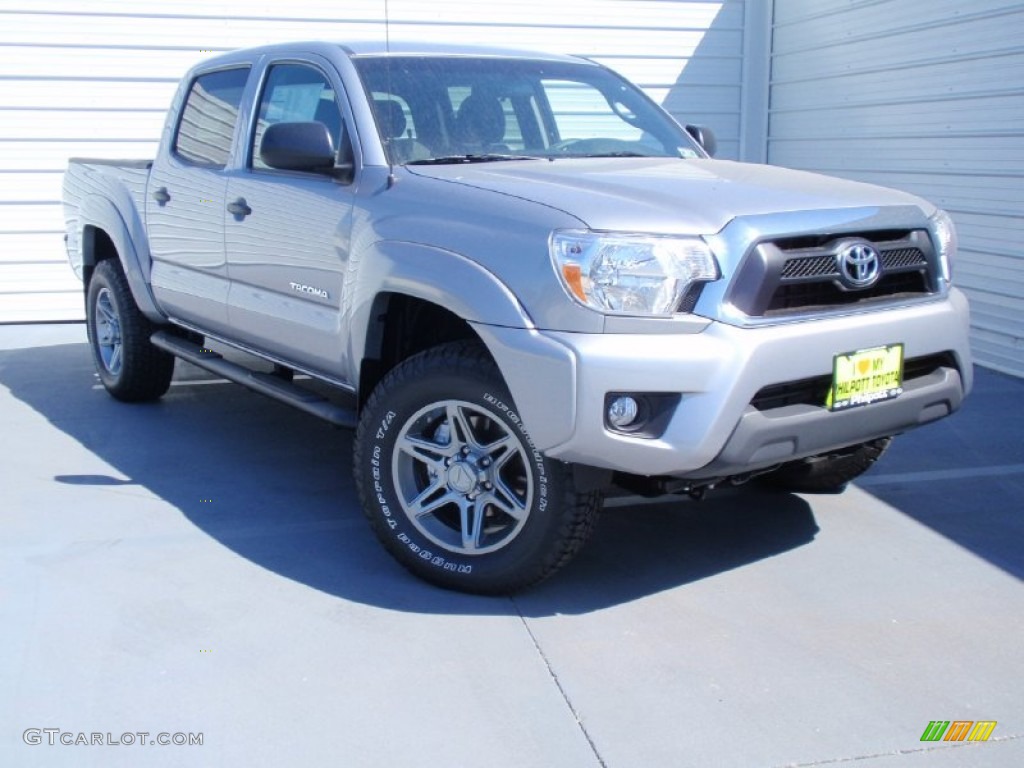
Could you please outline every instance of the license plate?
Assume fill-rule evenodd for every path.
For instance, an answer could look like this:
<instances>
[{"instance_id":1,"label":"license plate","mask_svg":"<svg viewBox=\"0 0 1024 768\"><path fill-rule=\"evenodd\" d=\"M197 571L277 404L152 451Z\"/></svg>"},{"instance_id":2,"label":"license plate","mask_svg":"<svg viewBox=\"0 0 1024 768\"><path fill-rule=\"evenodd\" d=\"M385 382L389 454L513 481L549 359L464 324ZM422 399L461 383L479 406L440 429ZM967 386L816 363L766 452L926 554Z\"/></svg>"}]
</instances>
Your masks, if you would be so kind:
<instances>
[{"instance_id":1,"label":"license plate","mask_svg":"<svg viewBox=\"0 0 1024 768\"><path fill-rule=\"evenodd\" d=\"M838 411L891 399L902 395L903 361L903 344L894 344L886 346L835 355L833 365L833 381L826 405L833 411Z\"/></svg>"}]
</instances>

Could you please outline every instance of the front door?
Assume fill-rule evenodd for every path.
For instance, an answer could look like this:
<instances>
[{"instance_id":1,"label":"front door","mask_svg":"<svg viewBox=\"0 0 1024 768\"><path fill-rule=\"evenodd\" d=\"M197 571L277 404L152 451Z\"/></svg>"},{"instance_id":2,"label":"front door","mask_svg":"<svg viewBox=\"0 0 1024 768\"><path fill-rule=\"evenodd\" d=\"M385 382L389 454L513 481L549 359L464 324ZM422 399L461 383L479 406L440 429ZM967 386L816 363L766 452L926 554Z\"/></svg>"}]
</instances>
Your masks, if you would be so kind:
<instances>
[{"instance_id":1,"label":"front door","mask_svg":"<svg viewBox=\"0 0 1024 768\"><path fill-rule=\"evenodd\" d=\"M316 61L273 63L265 73L259 99L255 129L250 133L246 167L233 171L227 183L226 200L225 244L230 278L229 318L237 338L250 346L301 367L347 380L345 354L347 334L342 309L351 230L353 186L328 175L274 170L259 157L260 140L267 127L278 122L322 122L329 128L336 149L348 141L338 90Z\"/></svg>"}]
</instances>

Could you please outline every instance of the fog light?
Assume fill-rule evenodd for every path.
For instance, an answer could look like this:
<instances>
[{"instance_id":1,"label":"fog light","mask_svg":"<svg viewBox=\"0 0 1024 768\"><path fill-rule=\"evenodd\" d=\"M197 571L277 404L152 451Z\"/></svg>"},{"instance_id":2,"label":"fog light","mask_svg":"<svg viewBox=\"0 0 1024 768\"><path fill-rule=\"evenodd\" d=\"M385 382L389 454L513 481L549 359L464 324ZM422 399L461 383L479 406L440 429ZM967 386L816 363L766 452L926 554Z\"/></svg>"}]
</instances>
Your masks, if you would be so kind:
<instances>
[{"instance_id":1,"label":"fog light","mask_svg":"<svg viewBox=\"0 0 1024 768\"><path fill-rule=\"evenodd\" d=\"M635 421L639 412L639 407L637 402L634 398L627 396L618 396L608 406L607 414L608 422L612 427L621 429L627 427Z\"/></svg>"}]
</instances>

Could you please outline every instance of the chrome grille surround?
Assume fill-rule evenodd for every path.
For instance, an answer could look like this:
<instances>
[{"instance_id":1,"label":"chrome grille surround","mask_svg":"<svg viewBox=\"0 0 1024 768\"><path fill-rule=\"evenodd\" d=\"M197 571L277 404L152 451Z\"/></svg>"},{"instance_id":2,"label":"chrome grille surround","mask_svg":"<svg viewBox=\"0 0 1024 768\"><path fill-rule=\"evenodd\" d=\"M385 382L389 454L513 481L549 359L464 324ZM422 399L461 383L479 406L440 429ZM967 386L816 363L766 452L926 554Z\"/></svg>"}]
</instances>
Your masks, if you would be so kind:
<instances>
[{"instance_id":1,"label":"chrome grille surround","mask_svg":"<svg viewBox=\"0 0 1024 768\"><path fill-rule=\"evenodd\" d=\"M869 231L787 237L761 240L753 245L740 265L727 293L727 302L749 319L783 319L800 314L837 312L894 302L928 298L941 293L938 258L927 229ZM880 277L870 287L860 289L850 287L840 274L838 256L852 243L863 243L872 247L880 256Z\"/></svg>"}]
</instances>

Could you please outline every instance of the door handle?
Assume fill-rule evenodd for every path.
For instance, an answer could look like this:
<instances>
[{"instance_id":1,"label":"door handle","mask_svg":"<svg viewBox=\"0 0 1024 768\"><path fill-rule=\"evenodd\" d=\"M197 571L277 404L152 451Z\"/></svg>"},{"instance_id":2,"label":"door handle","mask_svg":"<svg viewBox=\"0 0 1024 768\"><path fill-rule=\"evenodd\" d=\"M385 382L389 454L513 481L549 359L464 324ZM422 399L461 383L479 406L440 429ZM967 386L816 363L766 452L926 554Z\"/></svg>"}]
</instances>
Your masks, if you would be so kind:
<instances>
[{"instance_id":1,"label":"door handle","mask_svg":"<svg viewBox=\"0 0 1024 768\"><path fill-rule=\"evenodd\" d=\"M247 204L244 198L239 198L225 206L228 212L236 216L246 217L252 213L252 209Z\"/></svg>"},{"instance_id":2,"label":"door handle","mask_svg":"<svg viewBox=\"0 0 1024 768\"><path fill-rule=\"evenodd\" d=\"M152 192L152 197L161 207L172 199L166 187L160 187Z\"/></svg>"}]
</instances>

